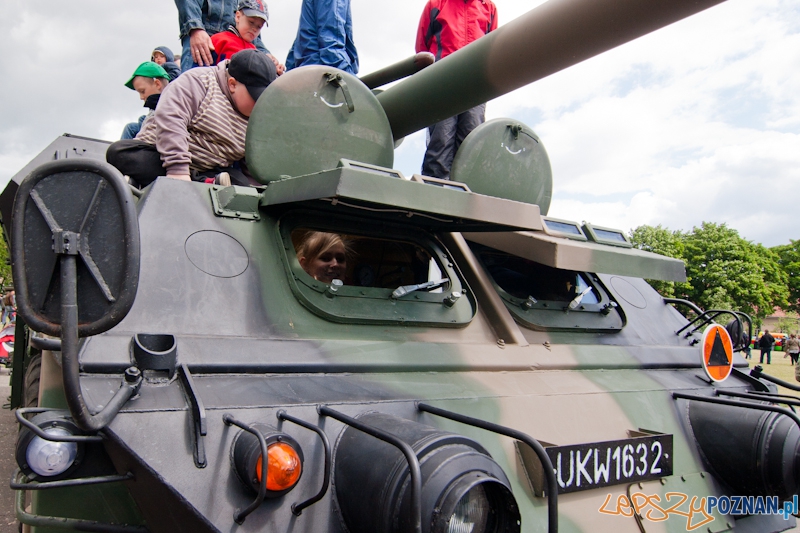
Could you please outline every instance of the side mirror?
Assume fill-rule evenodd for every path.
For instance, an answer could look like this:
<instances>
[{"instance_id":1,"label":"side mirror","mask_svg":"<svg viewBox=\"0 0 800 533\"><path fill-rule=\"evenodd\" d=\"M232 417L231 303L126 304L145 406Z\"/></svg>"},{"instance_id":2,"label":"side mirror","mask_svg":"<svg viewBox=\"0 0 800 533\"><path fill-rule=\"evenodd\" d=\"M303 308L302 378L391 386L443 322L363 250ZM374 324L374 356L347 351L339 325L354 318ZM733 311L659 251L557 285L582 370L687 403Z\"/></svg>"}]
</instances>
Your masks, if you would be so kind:
<instances>
[{"instance_id":1,"label":"side mirror","mask_svg":"<svg viewBox=\"0 0 800 533\"><path fill-rule=\"evenodd\" d=\"M83 399L79 381L78 338L102 333L120 322L132 307L138 285L140 255L138 222L133 197L122 175L113 167L101 161L85 160L63 160L42 165L25 178L16 195L13 213L12 246L12 267L17 295L18 312L33 330L61 337L62 360L65 392L72 416L83 430L95 431L104 427L142 383L138 371L127 380L101 413L91 414Z\"/></svg>"},{"instance_id":2,"label":"side mirror","mask_svg":"<svg viewBox=\"0 0 800 533\"><path fill-rule=\"evenodd\" d=\"M78 304L78 332L81 337L102 333L119 323L132 306L138 285L139 263L139 230L134 201L128 186L119 172L104 162L89 160L61 160L40 166L24 179L17 193L13 213L12 262L19 311L30 328L55 336L61 336L62 285L65 273L60 258L76 257Z\"/></svg>"}]
</instances>

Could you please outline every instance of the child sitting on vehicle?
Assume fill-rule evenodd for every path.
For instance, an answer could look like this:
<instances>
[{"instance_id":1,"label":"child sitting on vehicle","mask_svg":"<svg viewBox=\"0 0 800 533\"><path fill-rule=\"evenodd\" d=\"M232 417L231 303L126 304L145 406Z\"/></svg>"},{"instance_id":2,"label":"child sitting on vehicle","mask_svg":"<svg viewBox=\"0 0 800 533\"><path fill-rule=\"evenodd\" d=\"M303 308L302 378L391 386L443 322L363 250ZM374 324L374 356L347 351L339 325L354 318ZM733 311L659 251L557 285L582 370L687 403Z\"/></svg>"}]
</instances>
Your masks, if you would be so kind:
<instances>
[{"instance_id":1,"label":"child sitting on vehicle","mask_svg":"<svg viewBox=\"0 0 800 533\"><path fill-rule=\"evenodd\" d=\"M151 119L161 93L170 81L168 73L159 65L151 61L147 61L139 65L130 78L125 84L126 87L137 92L144 103L144 107L148 108L149 112L145 115L141 116L137 122L133 122L126 125L122 134L121 139L134 139L142 128L146 120Z\"/></svg>"},{"instance_id":2,"label":"child sitting on vehicle","mask_svg":"<svg viewBox=\"0 0 800 533\"><path fill-rule=\"evenodd\" d=\"M215 183L223 185L253 185L243 166L245 151L245 135L249 117L259 96L276 77L274 64L262 53L256 50L244 50L216 66L191 69L169 84L162 95L152 121L147 121L136 139L118 141L108 146L106 160L130 178L132 184L144 187L160 176L176 179L202 181L213 176Z\"/></svg>"},{"instance_id":3,"label":"child sitting on vehicle","mask_svg":"<svg viewBox=\"0 0 800 533\"><path fill-rule=\"evenodd\" d=\"M263 27L268 25L268 10L262 0L240 0L235 15L235 25L229 26L227 30L213 35L211 39L214 49L213 55L216 64L232 57L236 52L247 49L255 49L253 42L259 35Z\"/></svg>"},{"instance_id":4,"label":"child sitting on vehicle","mask_svg":"<svg viewBox=\"0 0 800 533\"><path fill-rule=\"evenodd\" d=\"M171 49L165 46L157 46L151 54L151 61L161 66L168 73L171 82L180 75L181 70Z\"/></svg>"}]
</instances>

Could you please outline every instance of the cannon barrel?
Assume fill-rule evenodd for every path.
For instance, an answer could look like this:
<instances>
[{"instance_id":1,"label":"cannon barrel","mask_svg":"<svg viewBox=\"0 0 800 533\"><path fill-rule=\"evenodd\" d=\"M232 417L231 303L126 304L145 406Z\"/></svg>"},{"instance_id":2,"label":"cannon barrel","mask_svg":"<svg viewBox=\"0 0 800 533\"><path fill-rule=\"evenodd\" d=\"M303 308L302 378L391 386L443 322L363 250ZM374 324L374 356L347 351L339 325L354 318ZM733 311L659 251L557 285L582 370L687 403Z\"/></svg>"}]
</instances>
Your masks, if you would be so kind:
<instances>
[{"instance_id":1,"label":"cannon barrel","mask_svg":"<svg viewBox=\"0 0 800 533\"><path fill-rule=\"evenodd\" d=\"M395 140L400 138L575 64L720 3L725 0L551 0L381 93L378 98L388 117Z\"/></svg>"},{"instance_id":2,"label":"cannon barrel","mask_svg":"<svg viewBox=\"0 0 800 533\"><path fill-rule=\"evenodd\" d=\"M374 89L414 74L434 63L434 55L428 52L421 52L410 57L371 73L363 76L359 79L369 88Z\"/></svg>"}]
</instances>

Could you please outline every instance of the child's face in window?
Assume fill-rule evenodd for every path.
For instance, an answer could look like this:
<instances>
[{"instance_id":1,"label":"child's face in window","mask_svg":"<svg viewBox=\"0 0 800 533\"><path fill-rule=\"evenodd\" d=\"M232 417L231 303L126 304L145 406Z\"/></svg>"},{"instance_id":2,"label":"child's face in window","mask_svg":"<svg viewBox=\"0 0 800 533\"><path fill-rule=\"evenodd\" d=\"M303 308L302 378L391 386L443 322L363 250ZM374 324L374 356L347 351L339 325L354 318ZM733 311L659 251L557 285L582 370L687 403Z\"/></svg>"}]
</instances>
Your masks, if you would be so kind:
<instances>
[{"instance_id":1,"label":"child's face in window","mask_svg":"<svg viewBox=\"0 0 800 533\"><path fill-rule=\"evenodd\" d=\"M304 257L300 258L300 264L306 272L317 280L325 283L329 283L334 279L343 279L346 268L346 251L344 245L340 242L335 244L315 258L308 258Z\"/></svg>"},{"instance_id":2,"label":"child's face in window","mask_svg":"<svg viewBox=\"0 0 800 533\"><path fill-rule=\"evenodd\" d=\"M236 26L237 30L243 39L248 42L254 41L258 36L265 22L262 18L249 16L245 16L240 10L235 13Z\"/></svg>"}]
</instances>

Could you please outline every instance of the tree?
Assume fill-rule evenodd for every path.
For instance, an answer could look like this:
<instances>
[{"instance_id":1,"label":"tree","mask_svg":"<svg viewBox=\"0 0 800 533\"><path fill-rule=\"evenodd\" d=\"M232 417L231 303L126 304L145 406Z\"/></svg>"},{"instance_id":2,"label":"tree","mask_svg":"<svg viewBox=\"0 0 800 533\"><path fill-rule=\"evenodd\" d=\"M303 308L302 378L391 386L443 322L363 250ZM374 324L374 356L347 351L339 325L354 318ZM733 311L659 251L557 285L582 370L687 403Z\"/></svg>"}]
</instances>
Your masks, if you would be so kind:
<instances>
[{"instance_id":1,"label":"tree","mask_svg":"<svg viewBox=\"0 0 800 533\"><path fill-rule=\"evenodd\" d=\"M672 231L659 225L655 226L642 225L631 231L629 235L634 246L642 250L682 260L684 251L683 234L679 231ZM689 287L689 282L679 283L670 281L654 280L647 280L650 285L664 297L676 297L686 292Z\"/></svg>"},{"instance_id":2,"label":"tree","mask_svg":"<svg viewBox=\"0 0 800 533\"><path fill-rule=\"evenodd\" d=\"M792 295L794 305L800 307L800 241L792 241L792 245L770 249L744 239L735 231L723 224L704 223L687 234L658 226L639 226L630 233L632 243L640 249L680 259L685 262L687 271L687 282L681 283L647 280L663 297L680 297L691 301L704 309L729 309L747 312L759 326L764 318L772 313L775 307L791 308L787 299L790 295L789 282L794 283L795 291Z\"/></svg>"},{"instance_id":3,"label":"tree","mask_svg":"<svg viewBox=\"0 0 800 533\"><path fill-rule=\"evenodd\" d=\"M789 296L787 306L783 308L788 311L793 311L800 314L800 240L791 240L791 244L778 246L770 249L779 256L778 262L781 267L788 276L788 284Z\"/></svg>"},{"instance_id":4,"label":"tree","mask_svg":"<svg viewBox=\"0 0 800 533\"><path fill-rule=\"evenodd\" d=\"M800 319L797 313L790 312L784 317L779 319L777 323L777 330L784 333L792 333L797 331L800 324Z\"/></svg>"},{"instance_id":5,"label":"tree","mask_svg":"<svg viewBox=\"0 0 800 533\"><path fill-rule=\"evenodd\" d=\"M788 276L780 266L778 254L758 244L754 244L740 237L737 231L724 225L704 222L699 228L695 227L684 239L684 255L691 287L685 296L704 309L719 308L745 311L759 321L772 313L775 307L787 305L788 289Z\"/></svg>"}]
</instances>

